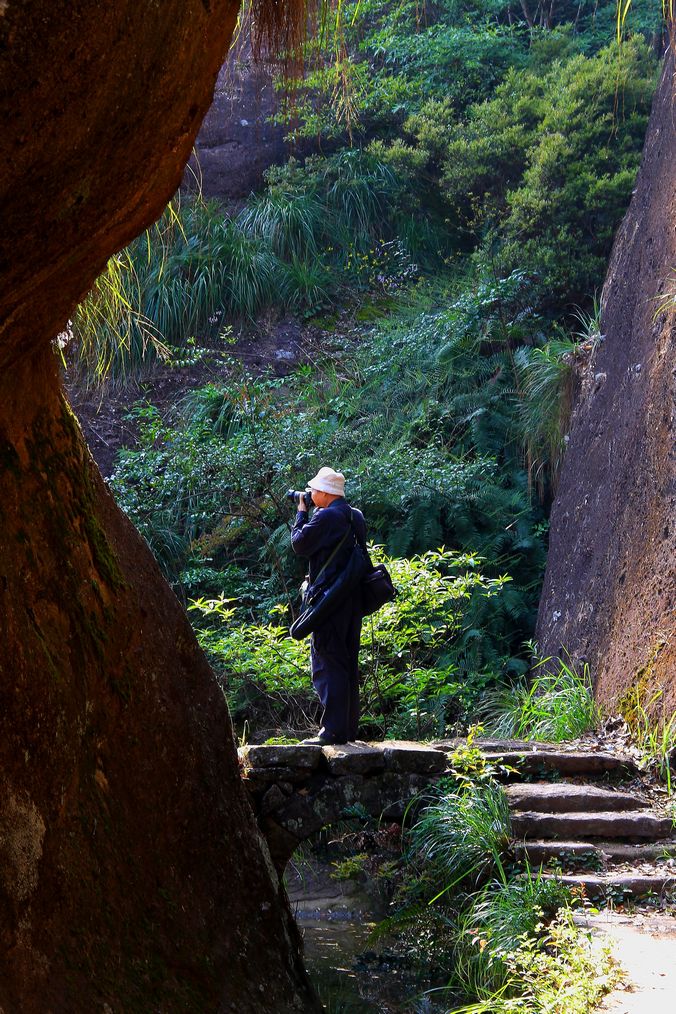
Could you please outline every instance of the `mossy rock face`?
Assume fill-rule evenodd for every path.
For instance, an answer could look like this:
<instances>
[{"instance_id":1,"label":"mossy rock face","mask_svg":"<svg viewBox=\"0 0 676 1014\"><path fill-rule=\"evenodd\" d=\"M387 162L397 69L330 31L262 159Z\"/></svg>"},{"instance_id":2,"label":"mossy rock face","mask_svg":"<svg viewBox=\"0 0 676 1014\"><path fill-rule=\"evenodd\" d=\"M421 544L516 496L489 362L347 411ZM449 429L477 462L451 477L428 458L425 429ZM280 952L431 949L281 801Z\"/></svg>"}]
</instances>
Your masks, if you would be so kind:
<instances>
[{"instance_id":1,"label":"mossy rock face","mask_svg":"<svg viewBox=\"0 0 676 1014\"><path fill-rule=\"evenodd\" d=\"M314 1010L314 1001L295 947L297 935L284 898L278 892L241 783L226 705L180 605L162 578L146 544L114 504L84 444L79 427L63 403L50 354L39 364L25 364L33 400L25 397L21 413L0 393L0 438L14 466L0 473L3 526L0 544L0 773L0 894L11 947L0 947L0 1007L35 1014L49 1008L89 1013L104 1001L114 1010L216 1011L227 988L243 1012ZM265 982L272 982L270 1006L261 1001L253 969L261 949L266 952ZM64 936L75 943L64 953Z\"/></svg>"},{"instance_id":2,"label":"mossy rock face","mask_svg":"<svg viewBox=\"0 0 676 1014\"><path fill-rule=\"evenodd\" d=\"M642 163L629 209L616 236L601 300L603 341L597 350L575 409L551 520L548 563L535 636L542 656L558 655L563 647L575 660L585 658L593 674L597 701L613 709L621 702L626 712L634 685L641 691L663 686L665 715L676 710L676 647L673 598L676 531L674 516L673 406L676 395L676 334L671 313L657 311L665 303L676 257L676 133L673 100L674 48L666 57L648 128ZM639 672L664 634L670 641L651 662L651 675Z\"/></svg>"},{"instance_id":3,"label":"mossy rock face","mask_svg":"<svg viewBox=\"0 0 676 1014\"><path fill-rule=\"evenodd\" d=\"M355 317L358 321L368 323L380 320L388 315L395 307L396 303L393 299L386 297L382 297L371 301L364 302L355 313Z\"/></svg>"},{"instance_id":4,"label":"mossy rock face","mask_svg":"<svg viewBox=\"0 0 676 1014\"><path fill-rule=\"evenodd\" d=\"M313 317L309 319L309 323L314 327L325 332L334 333L337 329L340 318L337 314L332 314L330 315L322 315Z\"/></svg>"},{"instance_id":5,"label":"mossy rock face","mask_svg":"<svg viewBox=\"0 0 676 1014\"><path fill-rule=\"evenodd\" d=\"M651 651L649 660L638 668L631 686L617 702L618 712L625 720L634 736L651 721L658 725L664 720L663 707L664 688L656 675L656 668L661 654L667 645L667 639L660 638Z\"/></svg>"},{"instance_id":6,"label":"mossy rock face","mask_svg":"<svg viewBox=\"0 0 676 1014\"><path fill-rule=\"evenodd\" d=\"M298 934L255 826L241 783L226 705L182 608L164 581L145 543L118 509L99 475L62 395L51 343L111 256L157 218L179 183L237 16L236 0L166 0L156 3L27 0L0 5L0 104L4 128L0 136L0 191L3 195L3 225L0 238L0 689L0 1009L30 1014L52 1011L200 1012L235 1009L245 1014L318 1010L300 959Z\"/></svg>"}]
</instances>

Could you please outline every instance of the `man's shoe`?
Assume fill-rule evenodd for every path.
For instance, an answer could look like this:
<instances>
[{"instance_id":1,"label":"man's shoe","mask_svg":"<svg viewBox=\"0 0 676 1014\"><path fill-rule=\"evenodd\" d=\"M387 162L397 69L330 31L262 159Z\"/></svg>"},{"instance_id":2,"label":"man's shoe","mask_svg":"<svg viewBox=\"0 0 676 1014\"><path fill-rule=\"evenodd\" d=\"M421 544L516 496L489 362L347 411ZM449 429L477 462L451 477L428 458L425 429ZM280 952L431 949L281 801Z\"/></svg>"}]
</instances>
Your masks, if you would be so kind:
<instances>
[{"instance_id":1,"label":"man's shoe","mask_svg":"<svg viewBox=\"0 0 676 1014\"><path fill-rule=\"evenodd\" d=\"M319 746L336 745L340 745L346 743L346 740L340 740L330 736L325 735L320 732L317 736L303 740L300 745L315 745Z\"/></svg>"}]
</instances>

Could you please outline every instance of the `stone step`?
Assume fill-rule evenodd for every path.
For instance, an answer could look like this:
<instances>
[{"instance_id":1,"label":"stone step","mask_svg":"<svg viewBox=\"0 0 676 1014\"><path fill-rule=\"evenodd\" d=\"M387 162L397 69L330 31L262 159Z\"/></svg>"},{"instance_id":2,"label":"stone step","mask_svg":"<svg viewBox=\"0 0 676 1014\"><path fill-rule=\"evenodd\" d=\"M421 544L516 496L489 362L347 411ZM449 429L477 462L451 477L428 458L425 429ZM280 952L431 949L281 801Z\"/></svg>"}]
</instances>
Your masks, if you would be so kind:
<instances>
[{"instance_id":1,"label":"stone step","mask_svg":"<svg viewBox=\"0 0 676 1014\"><path fill-rule=\"evenodd\" d=\"M626 778L638 775L637 764L630 757L602 752L541 750L537 749L527 752L505 751L489 751L484 755L487 760L514 768L522 775L537 775L555 772L563 776L594 776L615 775Z\"/></svg>"},{"instance_id":2,"label":"stone step","mask_svg":"<svg viewBox=\"0 0 676 1014\"><path fill-rule=\"evenodd\" d=\"M649 805L634 794L602 788L595 785L587 785L562 782L560 783L521 783L507 786L505 790L510 806L513 810L549 813L609 811L620 811L644 809Z\"/></svg>"},{"instance_id":3,"label":"stone step","mask_svg":"<svg viewBox=\"0 0 676 1014\"><path fill-rule=\"evenodd\" d=\"M532 840L518 843L515 847L515 856L520 860L527 858L533 868L562 858L571 865L580 865L618 863L630 863L634 865L664 861L676 857L676 841L671 838L658 843L631 843L612 841L584 841Z\"/></svg>"},{"instance_id":4,"label":"stone step","mask_svg":"<svg viewBox=\"0 0 676 1014\"><path fill-rule=\"evenodd\" d=\"M616 901L628 900L649 895L661 895L667 891L676 890L676 876L655 873L646 875L629 873L614 873L594 874L585 873L564 875L544 874L544 879L555 879L573 889L583 888L586 894L591 899L611 897Z\"/></svg>"},{"instance_id":5,"label":"stone step","mask_svg":"<svg viewBox=\"0 0 676 1014\"><path fill-rule=\"evenodd\" d=\"M629 756L590 749L566 749L557 743L525 741L521 740L477 739L472 743L488 761L516 768L522 774L557 772L563 775L591 775L600 777L606 774L612 774L628 777L638 774L636 762ZM450 755L456 750L466 746L466 740L457 738L436 742L433 747Z\"/></svg>"},{"instance_id":6,"label":"stone step","mask_svg":"<svg viewBox=\"0 0 676 1014\"><path fill-rule=\"evenodd\" d=\"M641 839L657 840L670 837L673 832L673 822L671 818L660 816L650 810L618 812L581 812L548 814L532 811L520 812L512 814L512 831L516 838L555 838L565 841L584 840L591 838L636 840Z\"/></svg>"},{"instance_id":7,"label":"stone step","mask_svg":"<svg viewBox=\"0 0 676 1014\"><path fill-rule=\"evenodd\" d=\"M544 741L482 737L473 739L472 746L478 749L483 753L502 753L506 751L528 753L536 750L541 751L560 752L562 748L560 743L555 743ZM455 737L433 743L434 748L448 753L467 746L467 739L463 737Z\"/></svg>"}]
</instances>

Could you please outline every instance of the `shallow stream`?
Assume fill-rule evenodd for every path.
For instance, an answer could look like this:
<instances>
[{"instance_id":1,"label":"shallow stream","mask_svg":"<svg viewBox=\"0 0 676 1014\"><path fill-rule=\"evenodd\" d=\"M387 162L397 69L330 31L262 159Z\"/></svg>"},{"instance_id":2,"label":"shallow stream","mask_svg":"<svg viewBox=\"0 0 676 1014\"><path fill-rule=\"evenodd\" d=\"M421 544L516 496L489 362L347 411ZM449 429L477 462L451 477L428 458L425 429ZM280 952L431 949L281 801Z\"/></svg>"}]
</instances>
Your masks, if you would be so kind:
<instances>
[{"instance_id":1,"label":"shallow stream","mask_svg":"<svg viewBox=\"0 0 676 1014\"><path fill-rule=\"evenodd\" d=\"M392 948L392 942L383 937L373 941L372 930L387 914L386 906L362 886L352 881L331 880L330 868L313 867L312 872L291 870L287 878L287 890L304 942L306 966L327 1012L331 1014L435 1014L448 1009L448 1005L439 1005L424 994L432 984L421 980L418 970Z\"/></svg>"}]
</instances>

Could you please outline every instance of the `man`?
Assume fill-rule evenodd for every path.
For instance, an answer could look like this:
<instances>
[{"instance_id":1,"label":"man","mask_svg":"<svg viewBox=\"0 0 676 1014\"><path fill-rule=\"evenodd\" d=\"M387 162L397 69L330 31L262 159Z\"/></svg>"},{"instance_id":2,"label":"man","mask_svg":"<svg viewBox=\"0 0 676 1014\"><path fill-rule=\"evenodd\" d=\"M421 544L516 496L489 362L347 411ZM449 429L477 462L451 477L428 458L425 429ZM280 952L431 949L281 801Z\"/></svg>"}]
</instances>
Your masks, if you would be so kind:
<instances>
[{"instance_id":1,"label":"man","mask_svg":"<svg viewBox=\"0 0 676 1014\"><path fill-rule=\"evenodd\" d=\"M358 659L362 619L360 595L356 593L351 595L332 612L312 634L311 649L312 681L323 707L322 727L317 737L303 741L309 744L325 745L353 741L357 738L359 719L359 682ZM323 466L308 484L316 510L310 520L301 498L292 533L292 547L297 555L309 558L309 581L312 586L324 565L348 532L348 536L321 576L320 586L330 585L347 563L356 540L365 541L366 528L362 512L349 507L344 495L345 479L344 474Z\"/></svg>"}]
</instances>

